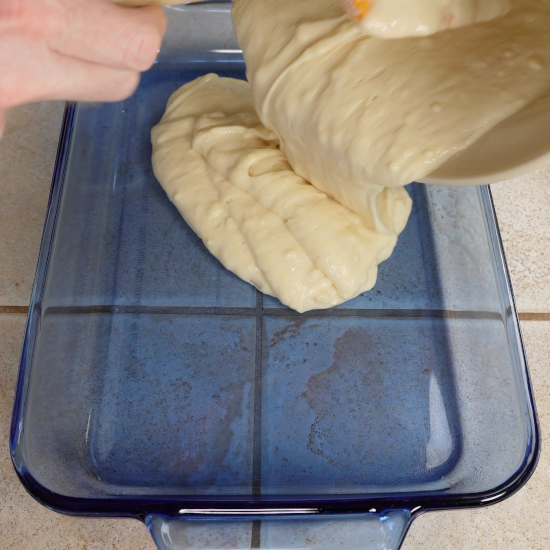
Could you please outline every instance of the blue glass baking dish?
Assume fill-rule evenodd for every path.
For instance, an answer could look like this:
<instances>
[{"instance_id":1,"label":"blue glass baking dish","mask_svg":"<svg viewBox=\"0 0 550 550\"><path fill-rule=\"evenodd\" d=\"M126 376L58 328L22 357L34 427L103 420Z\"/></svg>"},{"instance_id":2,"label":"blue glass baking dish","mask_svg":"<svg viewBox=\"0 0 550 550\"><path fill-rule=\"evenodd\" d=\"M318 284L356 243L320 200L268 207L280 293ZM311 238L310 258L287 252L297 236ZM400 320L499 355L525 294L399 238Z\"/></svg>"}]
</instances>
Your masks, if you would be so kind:
<instances>
[{"instance_id":1,"label":"blue glass baking dish","mask_svg":"<svg viewBox=\"0 0 550 550\"><path fill-rule=\"evenodd\" d=\"M23 484L36 499L52 509L68 514L134 517L146 522L159 548L398 548L412 519L424 511L493 504L516 492L534 471L539 451L539 431L519 327L489 189L485 187L434 187L413 183L408 188L414 202L413 213L392 257L381 265L376 288L334 309L297 314L225 271L203 246L165 196L151 171L149 131L161 116L167 97L180 85L209 71L244 79L244 65L231 28L228 4L203 4L169 9L170 28L157 65L146 74L134 96L120 104L69 104L66 110L22 356L11 431L12 460Z\"/></svg>"}]
</instances>

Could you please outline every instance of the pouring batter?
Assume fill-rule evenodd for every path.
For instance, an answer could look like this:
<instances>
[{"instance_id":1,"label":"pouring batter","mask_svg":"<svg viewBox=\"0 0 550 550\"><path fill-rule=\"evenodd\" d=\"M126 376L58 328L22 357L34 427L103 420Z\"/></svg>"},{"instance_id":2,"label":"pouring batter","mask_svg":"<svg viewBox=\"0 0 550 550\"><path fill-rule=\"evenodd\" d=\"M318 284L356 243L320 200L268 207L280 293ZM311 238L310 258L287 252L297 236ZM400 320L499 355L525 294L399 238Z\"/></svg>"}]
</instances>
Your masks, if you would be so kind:
<instances>
[{"instance_id":1,"label":"pouring batter","mask_svg":"<svg viewBox=\"0 0 550 550\"><path fill-rule=\"evenodd\" d=\"M298 311L335 305L373 286L377 264L388 257L410 213L410 200L403 186L432 172L454 153L468 146L495 125L550 90L550 8L537 0L518 0L508 14L490 22L446 31L427 38L384 40L367 35L345 15L339 0L236 0L233 9L234 30L243 50L252 97L246 84L224 80L223 85L213 77L188 84L171 98L164 118L153 131L155 174L185 218L227 268ZM331 205L332 212L307 216L275 210L271 202L276 192L279 201L294 202L291 180L306 190L308 182L324 194L324 205ZM333 227L338 203L364 229L360 241L351 239L348 230L315 234L315 226ZM251 159L262 153L268 160L259 174L251 173ZM302 238L291 230L292 224L300 226ZM361 242L361 254L355 254L356 243ZM310 185L310 196L317 196Z\"/></svg>"}]
</instances>

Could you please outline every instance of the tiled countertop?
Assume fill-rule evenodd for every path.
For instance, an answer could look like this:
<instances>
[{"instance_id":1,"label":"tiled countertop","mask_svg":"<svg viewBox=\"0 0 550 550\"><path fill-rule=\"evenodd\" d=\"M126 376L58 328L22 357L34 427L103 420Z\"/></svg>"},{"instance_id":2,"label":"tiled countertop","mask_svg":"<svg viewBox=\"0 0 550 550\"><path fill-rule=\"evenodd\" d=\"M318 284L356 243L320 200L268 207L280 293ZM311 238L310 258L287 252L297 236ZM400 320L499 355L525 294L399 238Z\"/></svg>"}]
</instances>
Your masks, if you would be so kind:
<instances>
[{"instance_id":1,"label":"tiled countertop","mask_svg":"<svg viewBox=\"0 0 550 550\"><path fill-rule=\"evenodd\" d=\"M0 455L0 548L8 550L154 550L154 546L144 526L137 521L76 518L59 515L44 508L27 495L14 473L8 450L8 435L13 395L26 316L33 281L57 144L63 108L60 102L19 107L10 113L5 134L0 143L0 439L3 443ZM521 321L542 431L543 449L538 467L531 480L519 493L502 503L478 510L431 513L422 516L414 522L402 550L463 550L477 548L508 550L546 550L550 548L550 451L547 447L550 434L550 168L513 181L494 185L492 189Z\"/></svg>"}]
</instances>

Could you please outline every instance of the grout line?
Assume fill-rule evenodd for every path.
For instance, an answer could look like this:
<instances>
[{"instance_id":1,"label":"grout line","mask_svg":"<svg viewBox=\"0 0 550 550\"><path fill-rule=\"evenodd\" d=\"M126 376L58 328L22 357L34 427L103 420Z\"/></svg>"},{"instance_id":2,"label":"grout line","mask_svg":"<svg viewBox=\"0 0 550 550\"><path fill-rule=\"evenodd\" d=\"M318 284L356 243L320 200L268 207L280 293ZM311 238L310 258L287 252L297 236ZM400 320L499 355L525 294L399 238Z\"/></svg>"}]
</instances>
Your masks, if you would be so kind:
<instances>
[{"instance_id":1,"label":"grout line","mask_svg":"<svg viewBox=\"0 0 550 550\"><path fill-rule=\"evenodd\" d=\"M262 317L263 303L263 294L257 290L256 293L256 331L255 354L254 393L253 439L253 462L252 485L252 495L259 495L261 491L261 393L262 371L262 358L263 352L262 348L263 340L263 321Z\"/></svg>"},{"instance_id":2,"label":"grout line","mask_svg":"<svg viewBox=\"0 0 550 550\"><path fill-rule=\"evenodd\" d=\"M518 313L520 321L550 321L550 312L548 313L532 313L527 312L523 313Z\"/></svg>"},{"instance_id":3,"label":"grout line","mask_svg":"<svg viewBox=\"0 0 550 550\"><path fill-rule=\"evenodd\" d=\"M258 548L259 550L261 543L261 521L253 521L252 526L251 543L250 548L253 549Z\"/></svg>"},{"instance_id":4,"label":"grout line","mask_svg":"<svg viewBox=\"0 0 550 550\"><path fill-rule=\"evenodd\" d=\"M88 307L74 307L48 308L47 313L90 313L94 312L109 313L135 313L135 309L143 309L143 312L160 313L215 314L242 315L253 314L254 308L202 308L174 307L158 308L154 306L150 308L144 308L107 306L90 306ZM373 317L378 317L381 311L385 311L392 316L399 316L400 312L405 317L417 315L421 317L428 316L471 317L493 318L494 314L484 315L480 312L446 312L447 316L443 312L426 310L424 314L414 310L332 310L330 316L369 316L368 311L375 312ZM518 312L520 321L550 321L550 312ZM29 306L0 306L0 314L28 314ZM282 307L281 310L264 311L263 315L300 315L293 311ZM325 310L308 312L302 316L326 316Z\"/></svg>"},{"instance_id":5,"label":"grout line","mask_svg":"<svg viewBox=\"0 0 550 550\"><path fill-rule=\"evenodd\" d=\"M262 314L263 306L263 295L260 291L256 290L256 309L255 307L256 318L255 366L254 383L254 405L253 428L253 464L252 487L252 495L261 495L261 390L263 347L263 318ZM250 549L260 548L261 544L261 521L254 521L252 525L251 540Z\"/></svg>"},{"instance_id":6,"label":"grout line","mask_svg":"<svg viewBox=\"0 0 550 550\"><path fill-rule=\"evenodd\" d=\"M0 306L0 314L11 314L15 313L20 314L28 314L29 310L29 306Z\"/></svg>"},{"instance_id":7,"label":"grout line","mask_svg":"<svg viewBox=\"0 0 550 550\"><path fill-rule=\"evenodd\" d=\"M407 319L430 318L471 319L502 320L502 316L499 312L408 309L329 309L313 310L300 314L293 310L286 308L271 308L263 309L259 307L197 307L175 306L118 306L97 305L93 306L51 306L46 309L45 315L54 314L88 314L92 313L111 314L127 314L132 313L186 315L217 315L240 316L254 316L265 317L272 316L295 317L353 317L376 318L400 318Z\"/></svg>"}]
</instances>

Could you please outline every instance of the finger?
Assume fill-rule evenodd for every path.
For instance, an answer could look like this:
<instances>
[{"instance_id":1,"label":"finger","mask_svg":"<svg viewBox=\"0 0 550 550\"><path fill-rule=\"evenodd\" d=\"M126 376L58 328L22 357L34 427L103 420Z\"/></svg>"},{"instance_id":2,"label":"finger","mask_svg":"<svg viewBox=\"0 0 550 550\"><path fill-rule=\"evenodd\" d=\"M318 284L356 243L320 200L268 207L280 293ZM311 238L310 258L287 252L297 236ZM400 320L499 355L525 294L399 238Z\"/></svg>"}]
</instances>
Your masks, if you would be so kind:
<instances>
[{"instance_id":1,"label":"finger","mask_svg":"<svg viewBox=\"0 0 550 550\"><path fill-rule=\"evenodd\" d=\"M182 3L182 0L110 0L112 3L129 6L134 6L157 5L162 6L177 5ZM189 0L192 2L201 1L199 0Z\"/></svg>"},{"instance_id":2,"label":"finger","mask_svg":"<svg viewBox=\"0 0 550 550\"><path fill-rule=\"evenodd\" d=\"M60 31L52 39L50 43L52 50L64 55L116 68L137 71L147 70L153 63L157 56L166 27L166 19L162 9L156 6L150 6L138 8L127 8L108 3L102 0L63 0L65 8L66 20Z\"/></svg>"},{"instance_id":3,"label":"finger","mask_svg":"<svg viewBox=\"0 0 550 550\"><path fill-rule=\"evenodd\" d=\"M58 99L80 101L93 101L106 102L121 101L133 94L140 81L140 72L104 66L86 61L59 55L55 62L58 78L50 82L50 86L44 86L41 99Z\"/></svg>"},{"instance_id":4,"label":"finger","mask_svg":"<svg viewBox=\"0 0 550 550\"><path fill-rule=\"evenodd\" d=\"M139 81L139 72L108 67L82 60L65 56L52 52L46 47L40 47L31 43L23 36L12 34L4 52L0 41L0 67L3 63L6 69L0 77L0 109L6 109L23 103L46 99L57 99L91 101L117 101L129 96L135 89Z\"/></svg>"}]
</instances>

